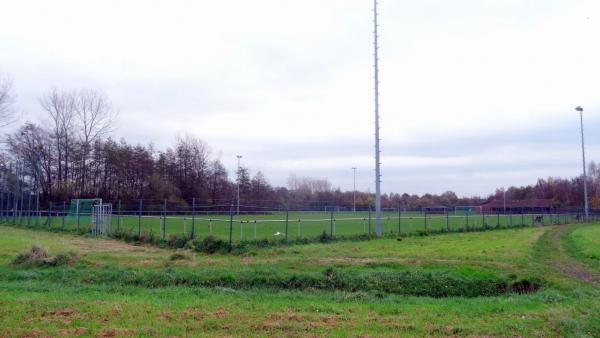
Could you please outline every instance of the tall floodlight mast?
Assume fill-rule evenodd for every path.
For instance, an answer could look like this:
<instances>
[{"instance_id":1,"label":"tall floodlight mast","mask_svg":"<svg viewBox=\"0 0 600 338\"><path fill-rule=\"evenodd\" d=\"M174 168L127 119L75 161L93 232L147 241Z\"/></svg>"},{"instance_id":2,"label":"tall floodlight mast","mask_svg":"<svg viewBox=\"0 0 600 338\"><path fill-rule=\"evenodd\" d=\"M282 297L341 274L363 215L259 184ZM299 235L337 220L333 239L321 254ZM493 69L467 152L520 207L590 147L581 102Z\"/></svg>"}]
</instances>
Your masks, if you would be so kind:
<instances>
[{"instance_id":1,"label":"tall floodlight mast","mask_svg":"<svg viewBox=\"0 0 600 338\"><path fill-rule=\"evenodd\" d=\"M579 106L574 109L580 113L581 135L582 156L583 164L583 172L584 194L585 221L588 222L589 220L589 204L588 199L587 176L586 160L585 153L584 132L583 117L583 113L584 109L580 106Z\"/></svg>"},{"instance_id":2,"label":"tall floodlight mast","mask_svg":"<svg viewBox=\"0 0 600 338\"><path fill-rule=\"evenodd\" d=\"M379 61L378 54L379 56L378 35L378 1L374 0L374 7L373 11L374 17L374 74L375 88L374 86L375 94L375 175L376 195L375 199L376 219L376 232L378 236L382 236L381 217L381 189L380 185L381 181L380 160L380 144L379 111Z\"/></svg>"}]
</instances>

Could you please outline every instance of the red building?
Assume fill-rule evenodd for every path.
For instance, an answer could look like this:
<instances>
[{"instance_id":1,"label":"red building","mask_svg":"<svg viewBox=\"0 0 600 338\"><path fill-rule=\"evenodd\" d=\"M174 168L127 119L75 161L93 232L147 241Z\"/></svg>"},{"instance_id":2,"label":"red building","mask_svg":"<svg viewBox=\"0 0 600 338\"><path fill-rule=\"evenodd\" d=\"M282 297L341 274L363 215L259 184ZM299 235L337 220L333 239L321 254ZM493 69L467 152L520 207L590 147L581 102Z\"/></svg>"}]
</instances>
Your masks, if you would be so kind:
<instances>
[{"instance_id":1,"label":"red building","mask_svg":"<svg viewBox=\"0 0 600 338\"><path fill-rule=\"evenodd\" d=\"M482 213L504 213L506 207L506 213L549 213L556 210L556 205L552 199L541 199L519 200L506 200L506 205L504 204L504 200L501 199L497 200L490 200L484 204L480 205Z\"/></svg>"}]
</instances>

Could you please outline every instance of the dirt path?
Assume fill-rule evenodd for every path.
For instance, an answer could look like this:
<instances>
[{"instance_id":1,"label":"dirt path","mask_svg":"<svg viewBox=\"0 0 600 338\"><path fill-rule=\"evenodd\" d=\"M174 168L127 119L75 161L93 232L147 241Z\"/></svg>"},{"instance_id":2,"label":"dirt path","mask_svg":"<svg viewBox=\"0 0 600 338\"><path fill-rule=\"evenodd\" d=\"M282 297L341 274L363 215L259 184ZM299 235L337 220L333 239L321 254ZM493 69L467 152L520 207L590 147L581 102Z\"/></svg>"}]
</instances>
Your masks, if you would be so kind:
<instances>
[{"instance_id":1,"label":"dirt path","mask_svg":"<svg viewBox=\"0 0 600 338\"><path fill-rule=\"evenodd\" d=\"M593 269L569 255L564 248L563 237L569 234L571 228L564 226L558 226L548 230L548 235L545 243L549 254L548 257L548 263L556 268L566 275L570 277L574 278L600 286L600 272Z\"/></svg>"}]
</instances>

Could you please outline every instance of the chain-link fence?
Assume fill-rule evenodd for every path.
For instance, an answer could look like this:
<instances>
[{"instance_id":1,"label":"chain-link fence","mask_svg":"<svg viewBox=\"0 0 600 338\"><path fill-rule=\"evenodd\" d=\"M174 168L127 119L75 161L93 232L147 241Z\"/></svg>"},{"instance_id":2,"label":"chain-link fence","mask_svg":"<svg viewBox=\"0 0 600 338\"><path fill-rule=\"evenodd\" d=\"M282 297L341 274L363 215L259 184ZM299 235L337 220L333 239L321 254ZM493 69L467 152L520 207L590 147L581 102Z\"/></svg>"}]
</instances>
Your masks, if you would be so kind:
<instances>
[{"instance_id":1,"label":"chain-link fence","mask_svg":"<svg viewBox=\"0 0 600 338\"><path fill-rule=\"evenodd\" d=\"M143 236L166 240L177 238L186 239L200 239L210 236L232 242L263 240L292 240L317 237L324 234L331 237L356 236L375 233L375 214L369 206L358 206L356 212L342 208L329 206L319 210L303 211L240 205L238 214L238 205L197 205L195 200L188 202L171 202L162 200L113 201L112 210L104 235L126 234L139 238ZM486 229L575 223L584 221L583 211L579 210L557 210L549 211L521 210L495 214L469 211L439 210L434 211L397 209L383 209L382 216L382 229L384 233L405 236L446 232L476 231ZM34 195L17 196L10 194L0 194L0 223L83 233L90 233L94 218L91 210L74 209L72 201L39 203ZM600 212L592 211L590 220L599 220Z\"/></svg>"}]
</instances>

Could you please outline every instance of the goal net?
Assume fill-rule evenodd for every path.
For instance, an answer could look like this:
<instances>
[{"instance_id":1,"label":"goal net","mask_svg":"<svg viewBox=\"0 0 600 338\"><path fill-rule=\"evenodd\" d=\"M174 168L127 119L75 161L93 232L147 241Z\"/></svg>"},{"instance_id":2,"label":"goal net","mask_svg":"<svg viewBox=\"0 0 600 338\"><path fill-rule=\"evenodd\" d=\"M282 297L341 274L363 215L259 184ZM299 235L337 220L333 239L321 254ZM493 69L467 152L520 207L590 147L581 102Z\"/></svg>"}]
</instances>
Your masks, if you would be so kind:
<instances>
[{"instance_id":1,"label":"goal net","mask_svg":"<svg viewBox=\"0 0 600 338\"><path fill-rule=\"evenodd\" d=\"M70 221L76 220L78 218L86 218L91 216L93 207L96 204L102 204L102 199L96 198L90 199L72 199L70 203L68 214L69 220Z\"/></svg>"},{"instance_id":2,"label":"goal net","mask_svg":"<svg viewBox=\"0 0 600 338\"><path fill-rule=\"evenodd\" d=\"M472 214L481 213L482 208L480 207L482 206L456 206L455 209L455 214Z\"/></svg>"},{"instance_id":3,"label":"goal net","mask_svg":"<svg viewBox=\"0 0 600 338\"><path fill-rule=\"evenodd\" d=\"M445 214L447 209L447 207L441 206L437 206L433 207L422 207L422 213L425 214Z\"/></svg>"}]
</instances>

